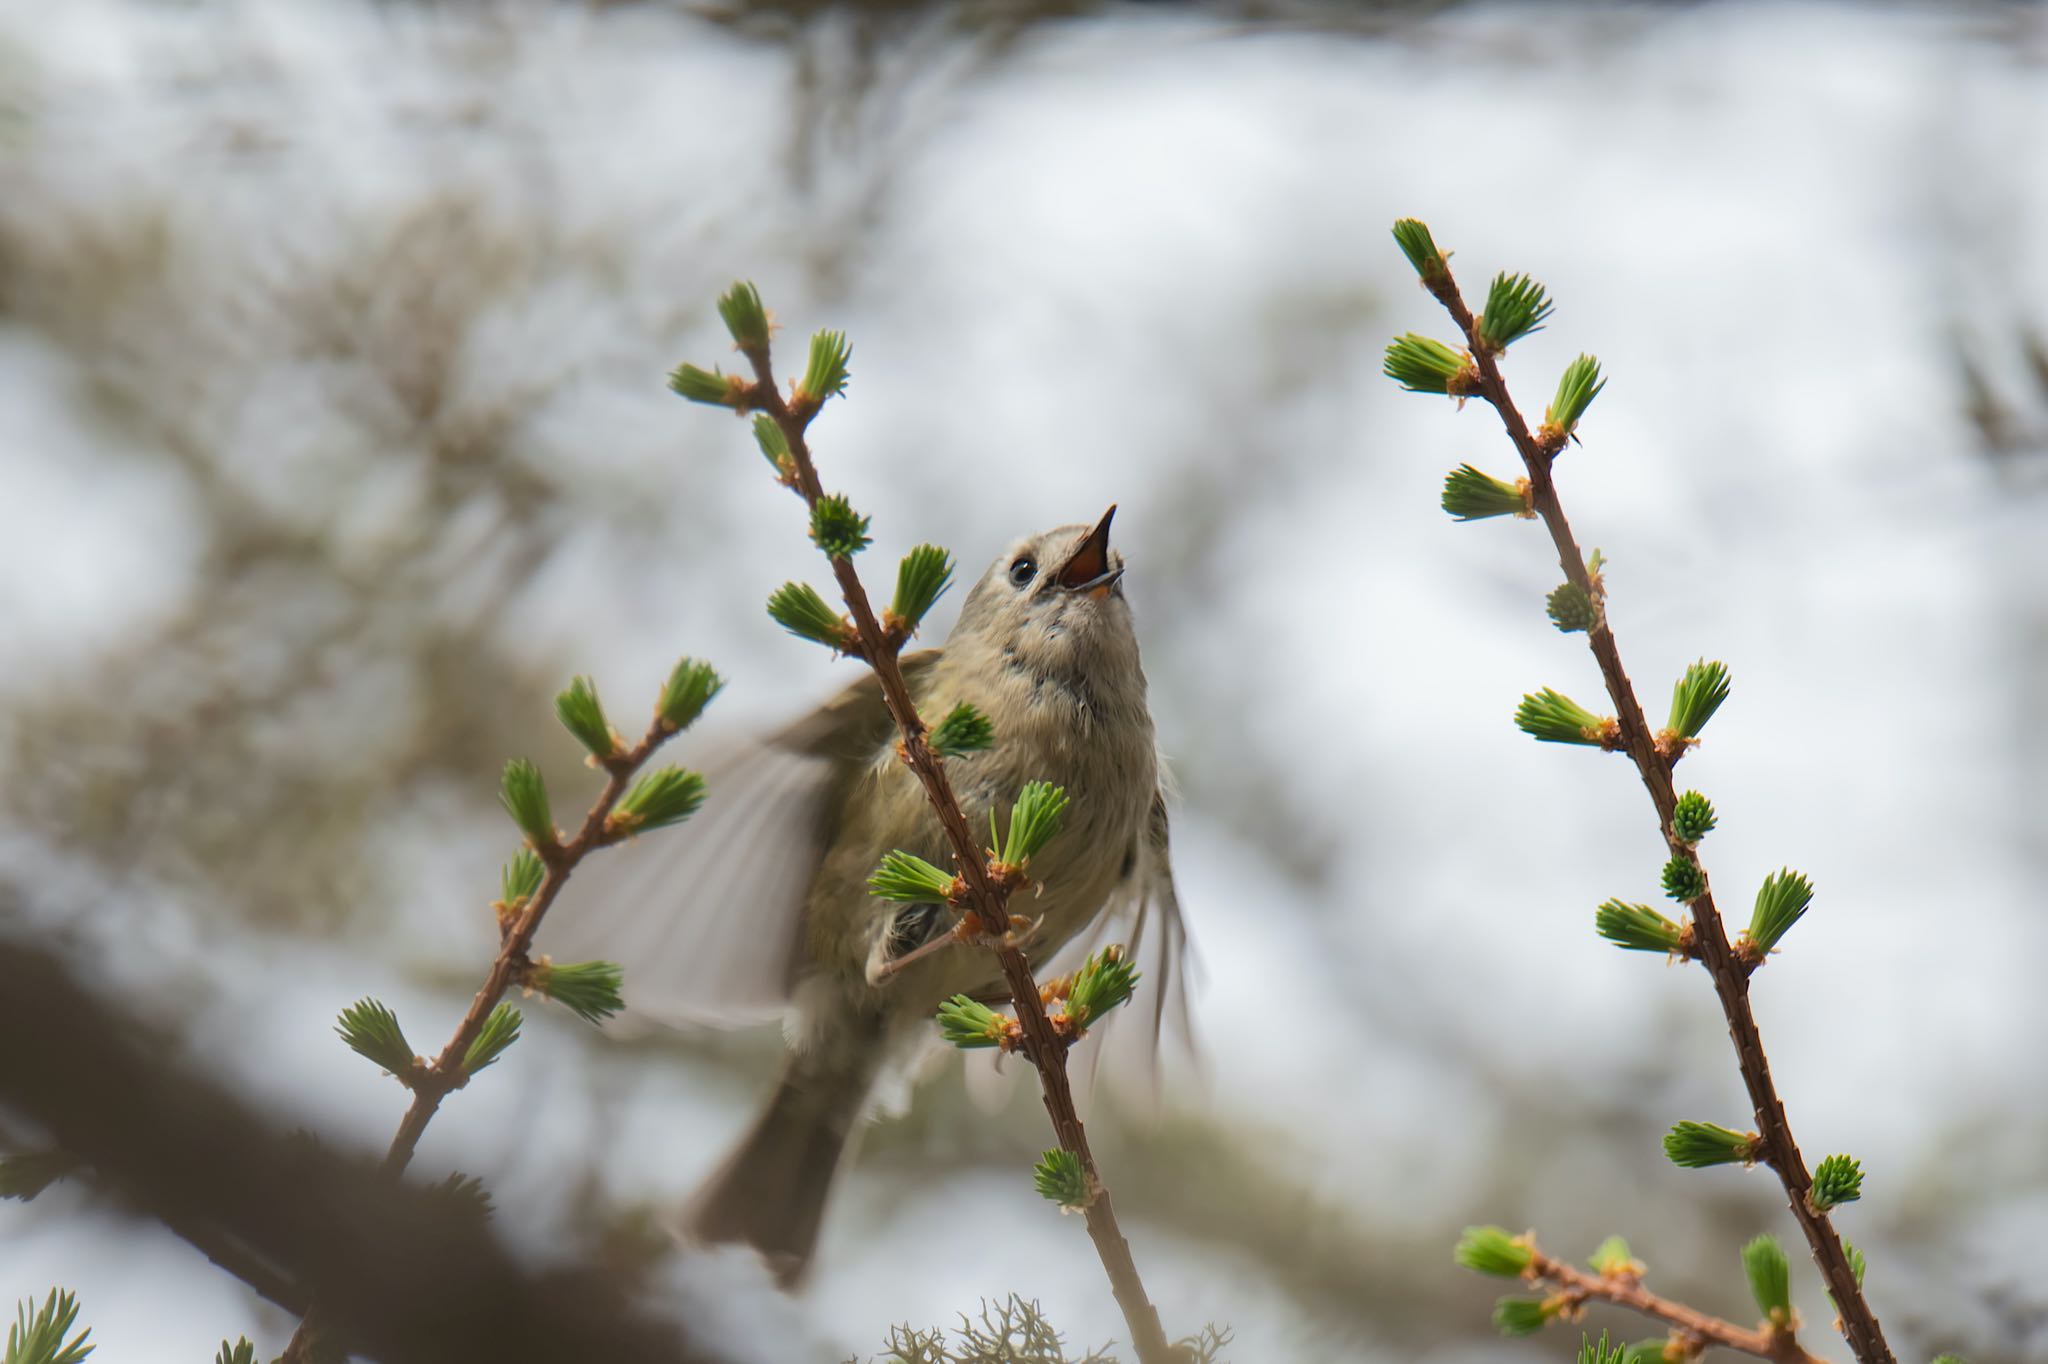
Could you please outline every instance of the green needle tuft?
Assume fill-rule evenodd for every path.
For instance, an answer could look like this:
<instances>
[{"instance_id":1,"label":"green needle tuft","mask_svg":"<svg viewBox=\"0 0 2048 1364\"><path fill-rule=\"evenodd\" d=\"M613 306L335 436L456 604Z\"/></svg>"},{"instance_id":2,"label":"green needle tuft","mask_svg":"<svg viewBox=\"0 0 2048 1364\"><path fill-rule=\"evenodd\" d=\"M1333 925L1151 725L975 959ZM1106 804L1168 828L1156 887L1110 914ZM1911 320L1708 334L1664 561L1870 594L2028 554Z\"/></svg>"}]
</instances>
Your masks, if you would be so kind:
<instances>
[{"instance_id":1,"label":"green needle tuft","mask_svg":"<svg viewBox=\"0 0 2048 1364\"><path fill-rule=\"evenodd\" d=\"M517 826L535 848L543 849L555 846L557 839L544 782L538 769L530 760L519 758L508 761L501 780L500 801Z\"/></svg>"},{"instance_id":2,"label":"green needle tuft","mask_svg":"<svg viewBox=\"0 0 2048 1364\"><path fill-rule=\"evenodd\" d=\"M949 903L957 879L939 867L901 850L894 850L887 854L867 882L871 894L885 900L902 903Z\"/></svg>"},{"instance_id":3,"label":"green needle tuft","mask_svg":"<svg viewBox=\"0 0 2048 1364\"><path fill-rule=\"evenodd\" d=\"M1554 1312L1545 1300L1520 1297L1503 1297L1497 1301L1493 1315L1493 1323L1504 1337L1521 1337L1531 1335L1541 1330L1551 1319Z\"/></svg>"},{"instance_id":4,"label":"green needle tuft","mask_svg":"<svg viewBox=\"0 0 2048 1364\"><path fill-rule=\"evenodd\" d=\"M686 819L700 807L706 795L706 780L697 772L672 766L667 766L641 777L620 801L606 822L607 830L616 836L644 833L676 824Z\"/></svg>"},{"instance_id":5,"label":"green needle tuft","mask_svg":"<svg viewBox=\"0 0 2048 1364\"><path fill-rule=\"evenodd\" d=\"M1674 811L1673 824L1674 832L1681 841L1695 845L1716 827L1717 817L1711 802L1698 791L1688 791L1678 798Z\"/></svg>"},{"instance_id":6,"label":"green needle tuft","mask_svg":"<svg viewBox=\"0 0 2048 1364\"><path fill-rule=\"evenodd\" d=\"M1106 1013L1129 1000L1140 975L1131 964L1121 946L1112 946L1094 955L1075 973L1063 1010L1076 1028L1085 1029Z\"/></svg>"},{"instance_id":7,"label":"green needle tuft","mask_svg":"<svg viewBox=\"0 0 2048 1364\"><path fill-rule=\"evenodd\" d=\"M1045 1151L1034 1169L1034 1185L1041 1195L1067 1209L1082 1209L1088 1204L1087 1177L1078 1156L1061 1148Z\"/></svg>"},{"instance_id":8,"label":"green needle tuft","mask_svg":"<svg viewBox=\"0 0 2048 1364\"><path fill-rule=\"evenodd\" d=\"M1625 1239L1617 1234L1606 1238L1591 1256L1589 1262L1594 1271L1604 1276L1622 1275L1640 1276L1644 1267L1635 1260Z\"/></svg>"},{"instance_id":9,"label":"green needle tuft","mask_svg":"<svg viewBox=\"0 0 2048 1364\"><path fill-rule=\"evenodd\" d=\"M1570 364L1561 379L1553 402L1546 411L1544 429L1558 440L1572 435L1588 407L1605 385L1605 380L1600 377L1598 361L1593 356L1581 354Z\"/></svg>"},{"instance_id":10,"label":"green needle tuft","mask_svg":"<svg viewBox=\"0 0 2048 1364\"><path fill-rule=\"evenodd\" d=\"M1680 1121L1663 1139L1664 1152L1673 1163L1685 1168L1702 1168L1723 1164L1752 1164L1762 1155L1761 1141L1755 1134L1734 1131L1714 1124L1694 1121Z\"/></svg>"},{"instance_id":11,"label":"green needle tuft","mask_svg":"<svg viewBox=\"0 0 2048 1364\"><path fill-rule=\"evenodd\" d=\"M1800 919L1810 906L1813 895L1812 886L1804 876L1789 869L1782 869L1765 880L1757 895L1750 924L1744 935L1756 954L1767 954L1774 950L1782 938Z\"/></svg>"},{"instance_id":12,"label":"green needle tuft","mask_svg":"<svg viewBox=\"0 0 2048 1364\"><path fill-rule=\"evenodd\" d=\"M1847 1155L1835 1154L1824 1158L1814 1171L1809 1200L1815 1211L1825 1213L1840 1205L1856 1201L1860 1198L1863 1178L1860 1162Z\"/></svg>"},{"instance_id":13,"label":"green needle tuft","mask_svg":"<svg viewBox=\"0 0 2048 1364\"><path fill-rule=\"evenodd\" d=\"M812 510L811 536L820 549L833 559L848 559L869 545L871 540L866 533L870 524L870 518L858 514L843 495L830 494L820 498Z\"/></svg>"},{"instance_id":14,"label":"green needle tuft","mask_svg":"<svg viewBox=\"0 0 2048 1364\"><path fill-rule=\"evenodd\" d=\"M937 1019L943 1039L961 1049L975 1049L999 1046L1008 1033L1008 1020L985 1005L964 995L956 995L938 1008Z\"/></svg>"},{"instance_id":15,"label":"green needle tuft","mask_svg":"<svg viewBox=\"0 0 2048 1364\"><path fill-rule=\"evenodd\" d=\"M672 392L691 401L730 408L743 412L750 404L750 387L742 376L728 375L717 369L707 370L685 362L670 373L669 386Z\"/></svg>"},{"instance_id":16,"label":"green needle tuft","mask_svg":"<svg viewBox=\"0 0 2048 1364\"><path fill-rule=\"evenodd\" d=\"M1596 931L1603 938L1625 949L1669 954L1681 950L1681 929L1677 924L1648 906L1610 899L1596 910Z\"/></svg>"},{"instance_id":17,"label":"green needle tuft","mask_svg":"<svg viewBox=\"0 0 2048 1364\"><path fill-rule=\"evenodd\" d=\"M986 716L969 702L961 702L954 707L930 733L929 742L932 749L942 757L957 757L989 749L993 743L993 725Z\"/></svg>"},{"instance_id":18,"label":"green needle tuft","mask_svg":"<svg viewBox=\"0 0 2048 1364\"><path fill-rule=\"evenodd\" d=\"M785 583L768 601L768 613L775 622L799 637L823 644L840 652L850 652L854 646L854 631L844 617L830 607L816 589L807 584Z\"/></svg>"},{"instance_id":19,"label":"green needle tuft","mask_svg":"<svg viewBox=\"0 0 2048 1364\"><path fill-rule=\"evenodd\" d=\"M96 1348L88 1342L90 1330L83 1331L67 1340L79 1312L78 1300L70 1292L52 1288L39 1309L32 1298L18 1304L16 1321L8 1332L5 1364L79 1364Z\"/></svg>"},{"instance_id":20,"label":"green needle tuft","mask_svg":"<svg viewBox=\"0 0 2048 1364\"><path fill-rule=\"evenodd\" d=\"M536 964L527 973L527 985L562 1004L591 1024L599 1024L623 1009L622 988L622 969L618 964L606 961Z\"/></svg>"},{"instance_id":21,"label":"green needle tuft","mask_svg":"<svg viewBox=\"0 0 2048 1364\"><path fill-rule=\"evenodd\" d=\"M821 404L826 398L842 394L849 379L850 347L843 332L834 330L821 330L812 336L806 373L798 396Z\"/></svg>"},{"instance_id":22,"label":"green needle tuft","mask_svg":"<svg viewBox=\"0 0 2048 1364\"><path fill-rule=\"evenodd\" d=\"M685 656L676 665L665 684L657 705L657 712L665 727L672 731L678 731L689 727L724 686L724 681L708 664Z\"/></svg>"},{"instance_id":23,"label":"green needle tuft","mask_svg":"<svg viewBox=\"0 0 2048 1364\"><path fill-rule=\"evenodd\" d=\"M894 622L899 622L904 630L914 632L925 615L951 582L954 564L946 550L929 544L921 544L910 551L900 563L895 592L888 614Z\"/></svg>"},{"instance_id":24,"label":"green needle tuft","mask_svg":"<svg viewBox=\"0 0 2048 1364\"><path fill-rule=\"evenodd\" d=\"M518 1039L523 1019L520 1011L508 1003L499 1003L486 1019L478 1035L465 1052L462 1069L466 1075L473 1075L492 1064Z\"/></svg>"},{"instance_id":25,"label":"green needle tuft","mask_svg":"<svg viewBox=\"0 0 2048 1364\"><path fill-rule=\"evenodd\" d=\"M743 350L758 349L769 344L770 328L765 309L756 287L750 282L741 281L734 284L717 302L719 313L736 344Z\"/></svg>"},{"instance_id":26,"label":"green needle tuft","mask_svg":"<svg viewBox=\"0 0 2048 1364\"><path fill-rule=\"evenodd\" d=\"M1518 1277L1529 1269L1534 1259L1534 1252L1524 1240L1513 1236L1503 1228L1496 1226L1472 1226L1465 1229L1454 1250L1454 1262L1464 1268L1499 1277Z\"/></svg>"},{"instance_id":27,"label":"green needle tuft","mask_svg":"<svg viewBox=\"0 0 2048 1364\"><path fill-rule=\"evenodd\" d=\"M1674 685L1668 728L1686 738L1695 738L1727 698L1730 690L1730 676L1724 663L1701 661L1689 666L1684 676Z\"/></svg>"},{"instance_id":28,"label":"green needle tuft","mask_svg":"<svg viewBox=\"0 0 2048 1364\"><path fill-rule=\"evenodd\" d=\"M1427 284L1441 279L1448 273L1444 256L1435 243L1428 227L1417 219L1400 219L1394 225L1392 231L1394 238L1423 282Z\"/></svg>"},{"instance_id":29,"label":"green needle tuft","mask_svg":"<svg viewBox=\"0 0 2048 1364\"><path fill-rule=\"evenodd\" d=\"M762 453L780 479L794 478L795 466L785 435L776 421L767 414L756 414L752 426L753 432Z\"/></svg>"},{"instance_id":30,"label":"green needle tuft","mask_svg":"<svg viewBox=\"0 0 2048 1364\"><path fill-rule=\"evenodd\" d=\"M1553 689L1547 688L1538 693L1525 695L1515 714L1516 726L1540 741L1605 747L1611 722L1590 712Z\"/></svg>"},{"instance_id":31,"label":"green needle tuft","mask_svg":"<svg viewBox=\"0 0 2048 1364\"><path fill-rule=\"evenodd\" d=\"M1688 856L1674 856L1666 862L1662 875L1662 882L1665 893L1673 900L1689 904L1704 895L1707 887L1704 873L1698 863Z\"/></svg>"},{"instance_id":32,"label":"green needle tuft","mask_svg":"<svg viewBox=\"0 0 2048 1364\"><path fill-rule=\"evenodd\" d=\"M1742 1261L1754 1299L1767 1321L1775 1328L1790 1325L1791 1309L1789 1277L1790 1265L1785 1251L1775 1236L1764 1234L1755 1238L1742 1249Z\"/></svg>"},{"instance_id":33,"label":"green needle tuft","mask_svg":"<svg viewBox=\"0 0 2048 1364\"><path fill-rule=\"evenodd\" d=\"M1532 514L1524 488L1489 475L1469 464L1464 464L1446 476L1441 497L1442 509L1460 522L1503 516L1527 517Z\"/></svg>"},{"instance_id":34,"label":"green needle tuft","mask_svg":"<svg viewBox=\"0 0 2048 1364\"><path fill-rule=\"evenodd\" d=\"M1042 781L1026 783L1013 808L1007 839L998 849L996 860L1013 867L1022 867L1058 833L1063 813L1070 802L1064 789Z\"/></svg>"},{"instance_id":35,"label":"green needle tuft","mask_svg":"<svg viewBox=\"0 0 2048 1364\"><path fill-rule=\"evenodd\" d=\"M404 1082L408 1082L416 1057L392 1010L376 999L365 998L348 1007L340 1016L336 1028L337 1033L349 1048Z\"/></svg>"},{"instance_id":36,"label":"green needle tuft","mask_svg":"<svg viewBox=\"0 0 2048 1364\"><path fill-rule=\"evenodd\" d=\"M529 848L521 848L501 870L501 903L508 908L520 907L538 891L545 877L545 863Z\"/></svg>"},{"instance_id":37,"label":"green needle tuft","mask_svg":"<svg viewBox=\"0 0 2048 1364\"><path fill-rule=\"evenodd\" d=\"M1468 363L1464 356L1438 340L1408 332L1389 344L1385 355L1383 373L1409 391L1435 394L1468 393L1476 391L1476 384L1467 371Z\"/></svg>"},{"instance_id":38,"label":"green needle tuft","mask_svg":"<svg viewBox=\"0 0 2048 1364\"><path fill-rule=\"evenodd\" d=\"M1560 632L1589 632L1598 619L1598 613L1591 595L1584 589L1573 583L1567 582L1552 590L1546 599L1546 614Z\"/></svg>"},{"instance_id":39,"label":"green needle tuft","mask_svg":"<svg viewBox=\"0 0 2048 1364\"><path fill-rule=\"evenodd\" d=\"M1494 353L1503 351L1514 342L1542 328L1541 324L1554 309L1542 286L1525 274L1512 275L1502 272L1492 282L1483 314L1476 321L1482 342Z\"/></svg>"},{"instance_id":40,"label":"green needle tuft","mask_svg":"<svg viewBox=\"0 0 2048 1364\"><path fill-rule=\"evenodd\" d=\"M621 744L618 736L608 723L594 685L589 677L578 675L555 699L556 713L563 726L594 756L602 761L611 759L619 753Z\"/></svg>"}]
</instances>

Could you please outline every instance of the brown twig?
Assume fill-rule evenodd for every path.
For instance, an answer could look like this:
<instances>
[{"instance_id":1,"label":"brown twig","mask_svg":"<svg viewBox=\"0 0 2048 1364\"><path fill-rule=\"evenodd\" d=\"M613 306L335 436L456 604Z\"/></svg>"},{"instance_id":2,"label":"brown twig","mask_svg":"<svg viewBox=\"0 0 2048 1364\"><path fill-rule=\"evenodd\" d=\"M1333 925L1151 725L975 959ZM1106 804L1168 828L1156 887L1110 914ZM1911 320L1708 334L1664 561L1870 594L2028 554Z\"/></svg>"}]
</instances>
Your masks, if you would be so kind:
<instances>
[{"instance_id":1,"label":"brown twig","mask_svg":"<svg viewBox=\"0 0 2048 1364\"><path fill-rule=\"evenodd\" d=\"M1127 1323L1141 1364L1164 1364L1172 1357L1157 1311L1148 1299L1128 1243L1117 1224L1108 1189L1102 1184L1075 1106L1067 1071L1067 1048L1047 1013L1024 951L1007 929L1009 887L991 875L986 854L979 847L915 707L898 660L908 632L892 621L887 627L878 618L849 558L833 556L830 564L856 631L857 651L876 673L887 708L901 733L900 756L920 782L949 843L968 906L985 930L982 940L998 958L1023 1034L1022 1049L1039 1073L1044 1104L1062 1148L1080 1160L1089 1193L1083 1208L1086 1224ZM768 343L740 345L757 378L735 405L765 412L780 430L791 456L790 485L813 511L824 494L805 437L823 397L801 394L786 401L774 381Z\"/></svg>"},{"instance_id":2,"label":"brown twig","mask_svg":"<svg viewBox=\"0 0 2048 1364\"><path fill-rule=\"evenodd\" d=\"M1686 1347L1689 1358L1708 1346L1718 1346L1782 1364L1826 1364L1799 1345L1793 1328L1765 1325L1750 1330L1655 1294L1643 1285L1640 1264L1604 1273L1591 1272L1550 1256L1531 1244L1532 1262L1523 1277L1533 1285L1555 1285L1573 1308L1591 1299L1615 1304L1669 1325Z\"/></svg>"},{"instance_id":3,"label":"brown twig","mask_svg":"<svg viewBox=\"0 0 2048 1364\"><path fill-rule=\"evenodd\" d=\"M1709 887L1690 903L1696 950L1712 980L1724 1014L1764 1147L1763 1159L1778 1173L1790 1206L1841 1315L1843 1333L1861 1364L1894 1364L1894 1358L1828 1215L1813 1208L1808 1196L1812 1182L1777 1093L1748 996L1751 969L1728 938ZM1495 409L1524 463L1534 507L1547 528L1568 582L1591 595L1594 588L1583 556L1564 513L1552 476L1552 463L1567 439L1551 429L1533 435L1511 398L1495 357L1447 268L1426 272L1423 282L1463 331L1476 372L1479 395ZM1698 863L1695 850L1677 835L1673 821L1677 798L1670 770L1680 750L1664 751L1646 718L1622 663L1604 611L1598 611L1587 635L1616 713L1623 744L1655 806L1670 854Z\"/></svg>"},{"instance_id":4,"label":"brown twig","mask_svg":"<svg viewBox=\"0 0 2048 1364\"><path fill-rule=\"evenodd\" d=\"M394 1179L407 1168L425 1131L447 1095L470 1082L464 1060L508 988L523 982L532 965L528 953L542 920L579 863L591 852L619 840L606 823L634 775L660 746L679 731L658 713L640 742L599 761L609 778L574 836L565 842L551 838L545 846L533 845L546 870L539 886L511 916L500 918L501 947L484 982L450 1040L431 1062L416 1058L412 1071L400 1078L414 1094L382 1162L383 1171ZM282 1364L298 1364L312 1358L320 1327L317 1305L302 1318L281 1358Z\"/></svg>"}]
</instances>

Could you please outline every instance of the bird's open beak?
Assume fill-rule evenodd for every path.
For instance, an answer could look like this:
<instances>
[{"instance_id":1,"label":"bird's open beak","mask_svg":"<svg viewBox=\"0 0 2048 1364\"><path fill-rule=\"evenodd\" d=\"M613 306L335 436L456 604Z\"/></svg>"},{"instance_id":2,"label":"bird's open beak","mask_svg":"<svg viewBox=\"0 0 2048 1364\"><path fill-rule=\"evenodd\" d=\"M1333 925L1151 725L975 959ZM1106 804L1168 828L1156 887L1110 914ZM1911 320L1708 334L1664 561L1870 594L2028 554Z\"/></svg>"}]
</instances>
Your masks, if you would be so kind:
<instances>
[{"instance_id":1,"label":"bird's open beak","mask_svg":"<svg viewBox=\"0 0 2048 1364\"><path fill-rule=\"evenodd\" d=\"M1107 594L1122 576L1123 568L1112 568L1109 559L1109 530L1116 508L1113 504L1096 525L1078 544L1057 576L1058 584L1070 590L1084 592L1099 599Z\"/></svg>"}]
</instances>

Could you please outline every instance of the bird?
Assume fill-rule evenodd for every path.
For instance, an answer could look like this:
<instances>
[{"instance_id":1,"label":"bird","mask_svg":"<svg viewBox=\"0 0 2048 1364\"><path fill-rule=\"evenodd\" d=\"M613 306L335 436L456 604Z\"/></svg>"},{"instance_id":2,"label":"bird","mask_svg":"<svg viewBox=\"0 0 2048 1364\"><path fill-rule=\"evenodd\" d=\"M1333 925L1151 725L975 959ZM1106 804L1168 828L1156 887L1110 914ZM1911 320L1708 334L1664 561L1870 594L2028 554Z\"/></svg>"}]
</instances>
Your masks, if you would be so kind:
<instances>
[{"instance_id":1,"label":"bird","mask_svg":"<svg viewBox=\"0 0 2048 1364\"><path fill-rule=\"evenodd\" d=\"M739 744L705 764L711 795L699 817L659 853L629 845L597 860L579 899L552 915L539 944L551 953L602 954L625 965L626 1022L731 1024L781 1016L788 1051L768 1101L734 1148L683 1208L676 1228L686 1243L751 1245L785 1289L802 1285L812 1265L829 1195L882 1075L935 1041L934 1012L956 993L998 1004L1009 997L995 954L982 945L947 940L954 918L947 905L886 903L865 885L884 855L897 848L946 866L951 851L917 778L904 762L876 677L864 675L822 706L767 738ZM1016 539L973 584L944 646L902 655L901 668L921 717L934 718L967 701L993 722L991 748L945 759L948 776L971 829L1004 817L1028 781L1062 785L1071 799L1061 831L1031 863L1034 888L1010 906L1028 920L1024 951L1042 979L1061 953L1128 932L1127 950L1146 968L1151 999L1124 1050L1149 1053L1167 1030L1187 1037L1188 936L1171 870L1167 772L1157 744L1120 552L1109 545L1114 505L1094 525L1075 524Z\"/></svg>"}]
</instances>

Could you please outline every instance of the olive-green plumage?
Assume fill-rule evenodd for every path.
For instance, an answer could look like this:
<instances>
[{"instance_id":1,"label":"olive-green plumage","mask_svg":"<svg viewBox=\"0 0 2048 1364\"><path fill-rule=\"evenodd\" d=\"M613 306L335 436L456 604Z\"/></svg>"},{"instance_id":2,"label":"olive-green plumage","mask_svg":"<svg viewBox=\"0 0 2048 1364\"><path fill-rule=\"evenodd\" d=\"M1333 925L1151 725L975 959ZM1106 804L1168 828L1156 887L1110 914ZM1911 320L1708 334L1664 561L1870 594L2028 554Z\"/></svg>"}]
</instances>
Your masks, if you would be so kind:
<instances>
[{"instance_id":1,"label":"olive-green plumage","mask_svg":"<svg viewBox=\"0 0 2048 1364\"><path fill-rule=\"evenodd\" d=\"M945 908L883 902L865 884L885 853L900 848L947 868L951 852L917 778L900 759L876 680L866 676L782 734L731 757L696 824L671 838L711 842L653 875L645 867L631 883L583 887L590 912L571 904L558 918L576 948L624 961L628 1006L660 1019L753 1016L782 1005L791 1054L763 1115L685 1211L682 1230L696 1241L742 1241L758 1247L787 1284L808 1267L832 1177L881 1071L933 1037L932 1015L951 994L1005 998L997 961L985 948L949 944L891 971L883 969L952 927ZM964 700L993 721L994 746L945 761L970 829L986 830L992 810L1002 822L1025 783L1040 779L1065 787L1071 799L1062 829L1030 867L1038 888L1011 906L1036 922L1027 951L1037 967L1114 907L1157 912L1168 977L1181 939L1168 864L1162 778L1135 633L1105 515L1097 527L1067 526L1014 543L973 586L944 648L904 656L903 666L921 715L933 721Z\"/></svg>"}]
</instances>

